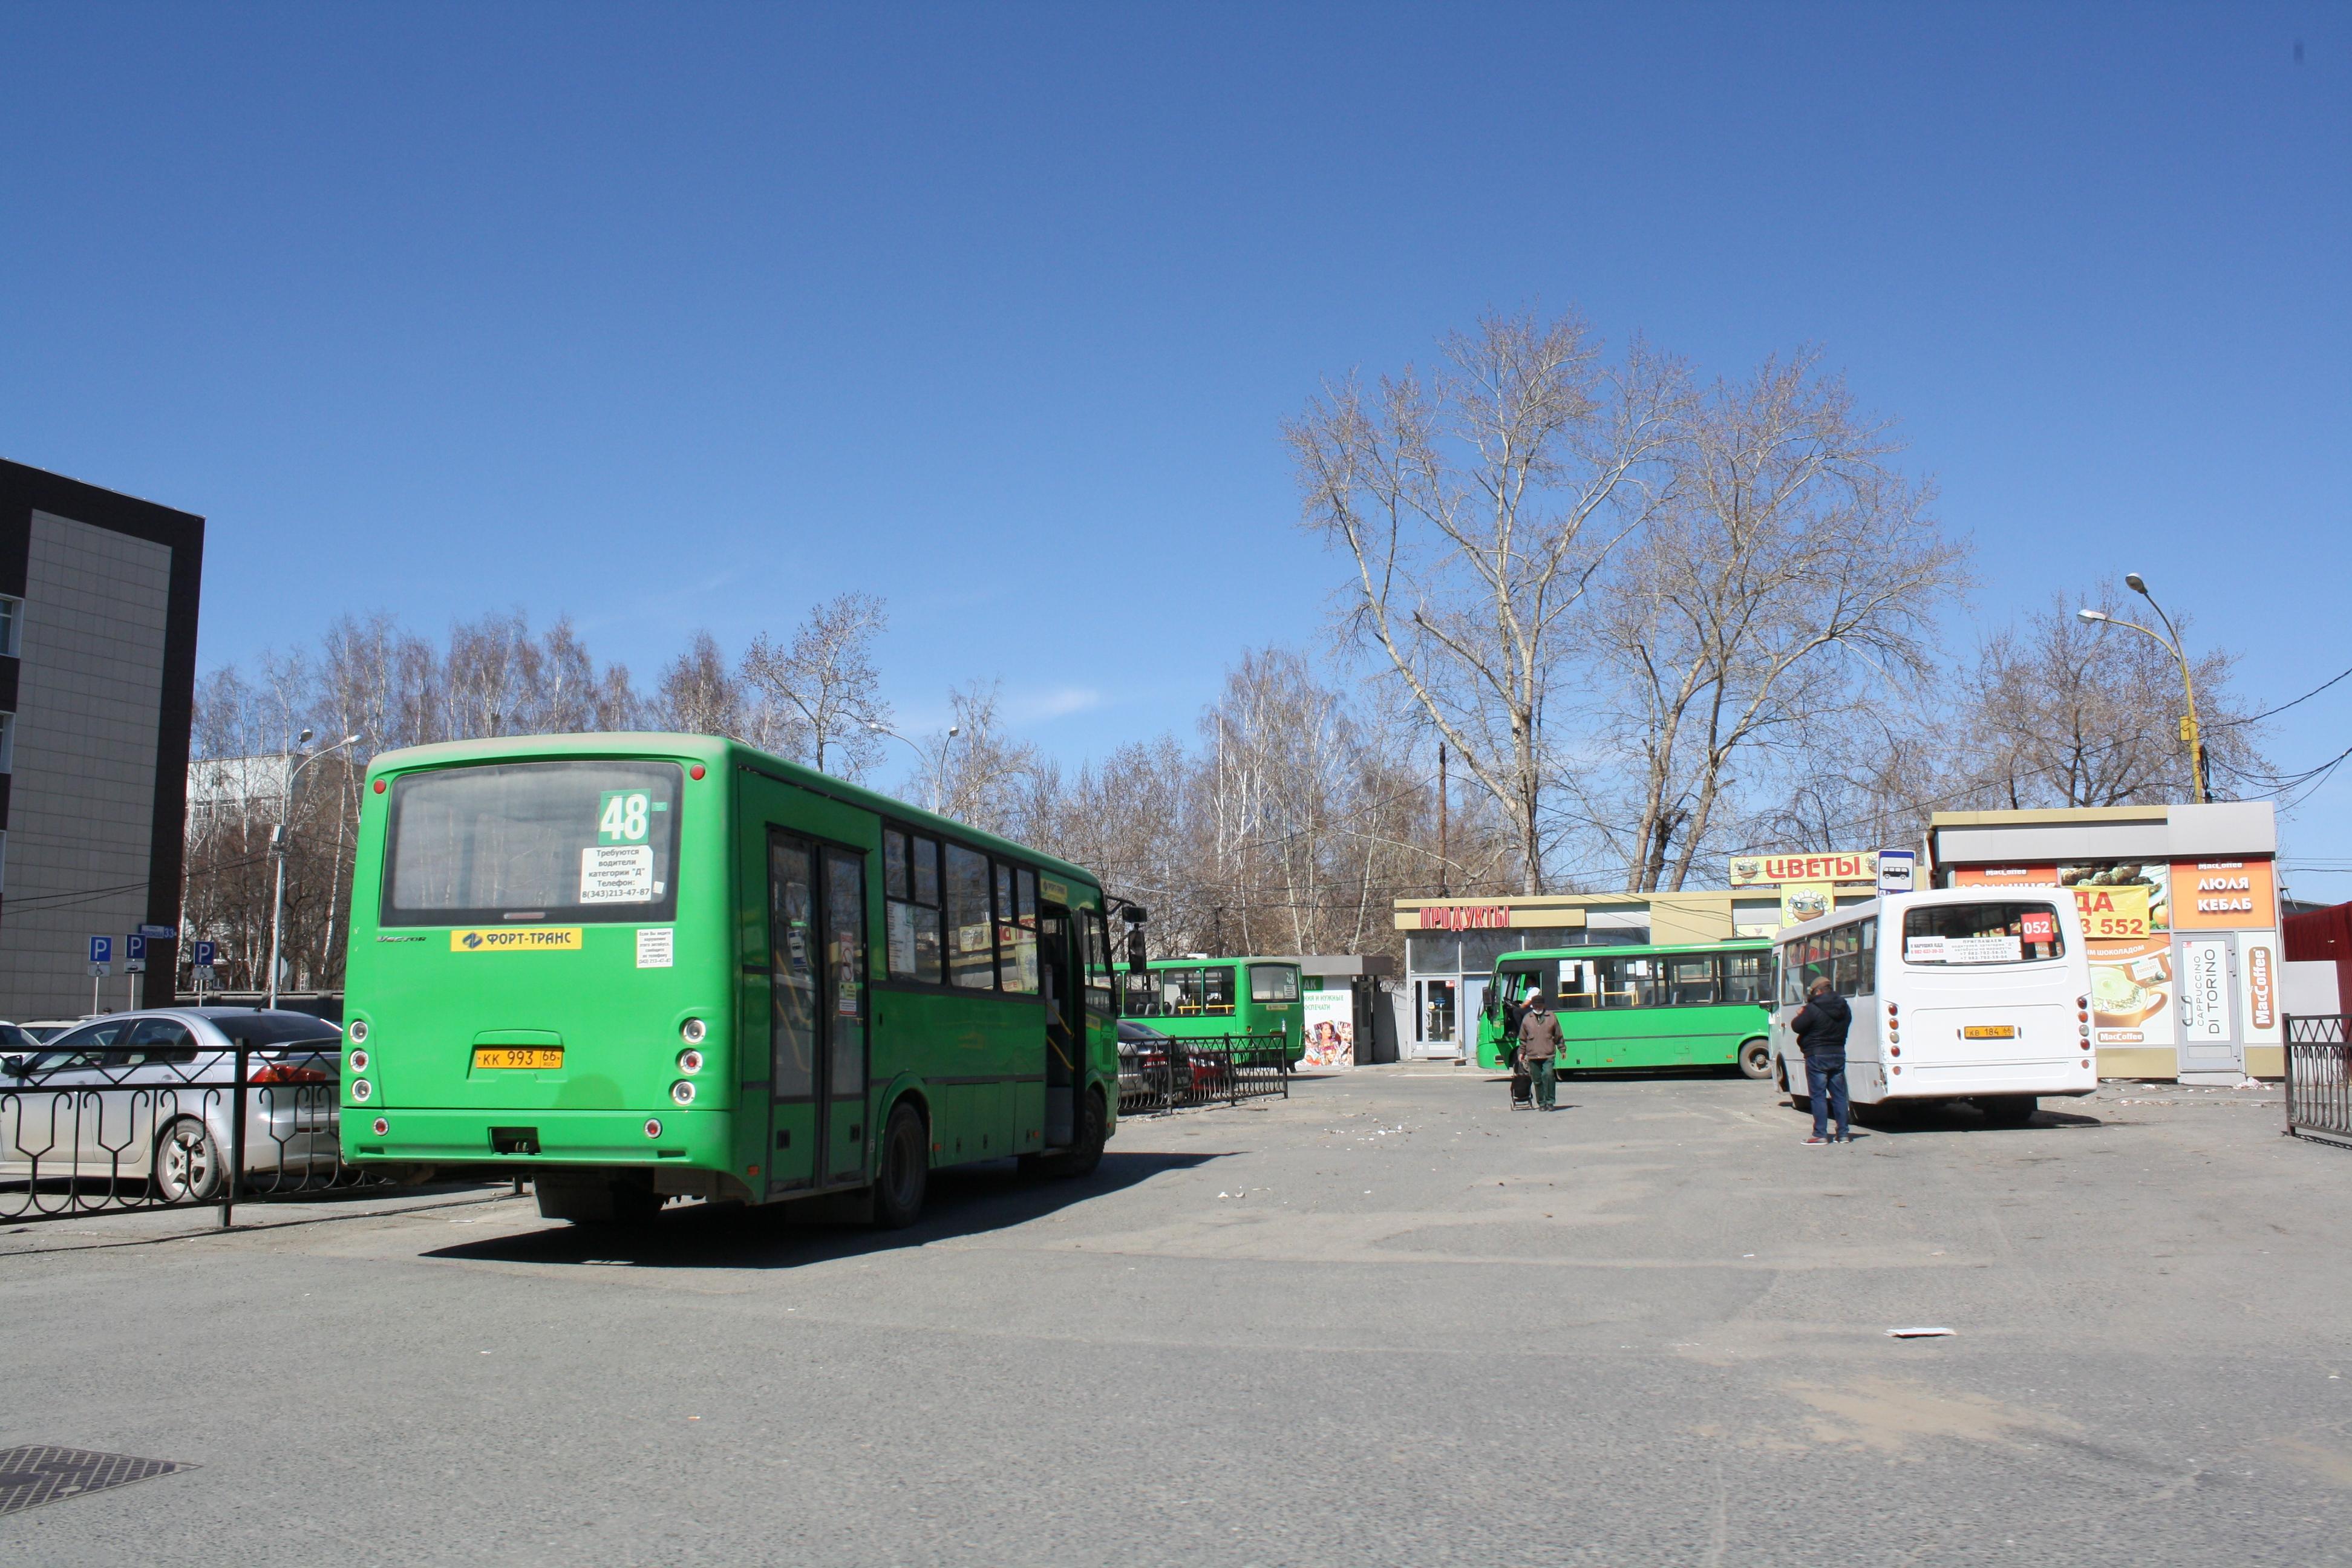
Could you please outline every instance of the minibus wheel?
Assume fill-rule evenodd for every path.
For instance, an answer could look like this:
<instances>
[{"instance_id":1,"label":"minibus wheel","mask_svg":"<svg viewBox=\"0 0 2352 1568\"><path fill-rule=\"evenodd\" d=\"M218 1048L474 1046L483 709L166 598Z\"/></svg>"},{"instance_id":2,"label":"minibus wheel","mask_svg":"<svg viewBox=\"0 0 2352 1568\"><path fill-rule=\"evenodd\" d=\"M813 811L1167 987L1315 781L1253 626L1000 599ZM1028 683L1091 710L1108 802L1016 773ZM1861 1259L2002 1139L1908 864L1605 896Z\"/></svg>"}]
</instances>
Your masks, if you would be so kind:
<instances>
[{"instance_id":1,"label":"minibus wheel","mask_svg":"<svg viewBox=\"0 0 2352 1568\"><path fill-rule=\"evenodd\" d=\"M902 1100L893 1110L885 1130L874 1190L874 1218L884 1228L905 1228L919 1218L927 1190L929 1159L922 1119L912 1104Z\"/></svg>"},{"instance_id":2,"label":"minibus wheel","mask_svg":"<svg viewBox=\"0 0 2352 1568\"><path fill-rule=\"evenodd\" d=\"M1079 1101L1079 1124L1073 1145L1067 1151L1046 1155L1042 1163L1045 1173L1057 1178L1077 1178L1092 1173L1099 1164L1108 1134L1104 1100L1098 1089L1089 1089Z\"/></svg>"},{"instance_id":3,"label":"minibus wheel","mask_svg":"<svg viewBox=\"0 0 2352 1568\"><path fill-rule=\"evenodd\" d=\"M1769 1041L1759 1038L1745 1042L1740 1048L1738 1064L1744 1077L1755 1080L1766 1079L1771 1075L1772 1066Z\"/></svg>"}]
</instances>

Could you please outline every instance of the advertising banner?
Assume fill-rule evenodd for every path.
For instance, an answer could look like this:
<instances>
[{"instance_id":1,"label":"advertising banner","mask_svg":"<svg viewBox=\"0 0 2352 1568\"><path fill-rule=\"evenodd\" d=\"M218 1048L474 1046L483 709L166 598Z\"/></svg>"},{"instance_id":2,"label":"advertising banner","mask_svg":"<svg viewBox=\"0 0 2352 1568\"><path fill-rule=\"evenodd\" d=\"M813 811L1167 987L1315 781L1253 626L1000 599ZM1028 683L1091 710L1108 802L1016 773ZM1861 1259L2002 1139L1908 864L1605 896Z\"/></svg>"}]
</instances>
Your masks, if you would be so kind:
<instances>
[{"instance_id":1,"label":"advertising banner","mask_svg":"<svg viewBox=\"0 0 2352 1568\"><path fill-rule=\"evenodd\" d=\"M2176 987L2170 951L2170 867L2161 863L2099 862L2056 867L2058 881L2072 891L2084 927L2092 984L2094 1039L2096 1044L2161 1047L2177 1044Z\"/></svg>"},{"instance_id":2,"label":"advertising banner","mask_svg":"<svg viewBox=\"0 0 2352 1568\"><path fill-rule=\"evenodd\" d=\"M1732 857L1728 862L1729 882L1733 888L1795 883L1875 882L1880 869L1877 852L1847 853L1800 853Z\"/></svg>"},{"instance_id":3,"label":"advertising banner","mask_svg":"<svg viewBox=\"0 0 2352 1568\"><path fill-rule=\"evenodd\" d=\"M1831 910L1833 903L1834 886L1827 882L1795 882L1780 884L1780 924L1785 927L1821 918Z\"/></svg>"},{"instance_id":4,"label":"advertising banner","mask_svg":"<svg viewBox=\"0 0 2352 1568\"><path fill-rule=\"evenodd\" d=\"M2090 972L2095 1042L2105 1046L2165 1047L2177 1043L2170 948L2170 866L2162 863L2098 862L2066 865L2017 865L1956 868L1955 885L2023 889L2062 887L2072 895L2084 925Z\"/></svg>"},{"instance_id":5,"label":"advertising banner","mask_svg":"<svg viewBox=\"0 0 2352 1568\"><path fill-rule=\"evenodd\" d=\"M1318 1069L1348 1068L1353 1065L1353 1016L1351 989L1345 986L1305 991L1301 994L1306 1037L1301 1068Z\"/></svg>"},{"instance_id":6,"label":"advertising banner","mask_svg":"<svg viewBox=\"0 0 2352 1568\"><path fill-rule=\"evenodd\" d=\"M2273 867L2268 860L2178 862L2170 868L2173 884L2179 892L2172 925L2177 930L2272 929L2277 924Z\"/></svg>"}]
</instances>

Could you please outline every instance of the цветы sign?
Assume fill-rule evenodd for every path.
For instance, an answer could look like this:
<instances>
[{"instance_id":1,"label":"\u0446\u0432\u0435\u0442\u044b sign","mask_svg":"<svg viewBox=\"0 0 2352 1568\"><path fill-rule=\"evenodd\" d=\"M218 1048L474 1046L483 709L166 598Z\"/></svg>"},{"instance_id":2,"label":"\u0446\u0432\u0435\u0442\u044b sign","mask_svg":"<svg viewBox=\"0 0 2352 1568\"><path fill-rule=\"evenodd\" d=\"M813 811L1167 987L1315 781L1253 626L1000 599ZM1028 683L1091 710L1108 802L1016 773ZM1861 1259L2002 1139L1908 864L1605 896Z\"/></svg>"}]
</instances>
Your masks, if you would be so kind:
<instances>
[{"instance_id":1,"label":"\u0446\u0432\u0435\u0442\u044b sign","mask_svg":"<svg viewBox=\"0 0 2352 1568\"><path fill-rule=\"evenodd\" d=\"M1729 862L1729 880L1733 888L1789 883L1875 882L1878 874L1876 852L1734 856Z\"/></svg>"}]
</instances>

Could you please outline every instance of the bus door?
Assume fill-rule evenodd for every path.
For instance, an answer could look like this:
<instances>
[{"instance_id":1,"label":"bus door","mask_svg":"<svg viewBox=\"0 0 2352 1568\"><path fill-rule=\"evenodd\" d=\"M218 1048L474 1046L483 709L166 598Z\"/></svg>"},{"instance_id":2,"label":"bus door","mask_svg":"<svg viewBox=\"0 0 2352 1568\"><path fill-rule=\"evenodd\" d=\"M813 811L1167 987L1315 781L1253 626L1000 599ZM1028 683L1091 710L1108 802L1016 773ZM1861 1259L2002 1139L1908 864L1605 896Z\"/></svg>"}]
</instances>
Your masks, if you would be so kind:
<instances>
[{"instance_id":1,"label":"bus door","mask_svg":"<svg viewBox=\"0 0 2352 1568\"><path fill-rule=\"evenodd\" d=\"M1046 1004L1045 1024L1045 1144L1057 1147L1069 1144L1076 1136L1076 1097L1082 1075L1085 1021L1075 976L1080 972L1075 947L1078 930L1066 906L1048 900L1041 909L1039 981Z\"/></svg>"},{"instance_id":2,"label":"bus door","mask_svg":"<svg viewBox=\"0 0 2352 1568\"><path fill-rule=\"evenodd\" d=\"M866 1032L865 857L771 827L768 842L772 1136L769 1185L772 1192L857 1182L865 1171Z\"/></svg>"}]
</instances>

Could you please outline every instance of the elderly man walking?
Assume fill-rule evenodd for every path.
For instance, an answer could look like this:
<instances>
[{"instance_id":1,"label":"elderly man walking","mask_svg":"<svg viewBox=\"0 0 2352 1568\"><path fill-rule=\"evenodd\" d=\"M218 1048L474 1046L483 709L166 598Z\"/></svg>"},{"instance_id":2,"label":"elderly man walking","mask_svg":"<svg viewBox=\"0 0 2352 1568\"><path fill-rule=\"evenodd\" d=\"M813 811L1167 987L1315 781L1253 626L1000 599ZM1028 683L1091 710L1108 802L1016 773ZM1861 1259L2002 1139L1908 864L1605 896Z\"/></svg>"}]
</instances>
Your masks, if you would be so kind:
<instances>
[{"instance_id":1,"label":"elderly man walking","mask_svg":"<svg viewBox=\"0 0 2352 1568\"><path fill-rule=\"evenodd\" d=\"M1828 976L1817 977L1809 988L1808 1000L1790 1026L1805 1058L1807 1081L1813 1125L1809 1146L1841 1141L1850 1142L1848 1089L1845 1073L1845 1048L1852 1015L1846 1000L1835 993ZM1828 1136L1827 1114L1834 1109L1835 1136Z\"/></svg>"},{"instance_id":2,"label":"elderly man walking","mask_svg":"<svg viewBox=\"0 0 2352 1568\"><path fill-rule=\"evenodd\" d=\"M1518 1030L1519 1059L1531 1078L1535 1107L1539 1111L1556 1110L1556 1059L1564 1039L1549 994L1539 987L1529 998Z\"/></svg>"}]
</instances>

